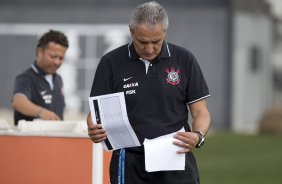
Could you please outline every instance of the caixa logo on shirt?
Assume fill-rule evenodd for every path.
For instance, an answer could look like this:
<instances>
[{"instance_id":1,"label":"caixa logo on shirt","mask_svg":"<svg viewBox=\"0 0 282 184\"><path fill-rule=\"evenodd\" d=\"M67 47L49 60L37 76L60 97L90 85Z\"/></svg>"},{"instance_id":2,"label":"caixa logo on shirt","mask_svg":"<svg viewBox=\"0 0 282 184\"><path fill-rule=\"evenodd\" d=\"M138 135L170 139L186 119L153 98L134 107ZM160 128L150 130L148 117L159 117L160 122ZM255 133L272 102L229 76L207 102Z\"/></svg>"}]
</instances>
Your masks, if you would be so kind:
<instances>
[{"instance_id":1,"label":"caixa logo on shirt","mask_svg":"<svg viewBox=\"0 0 282 184\"><path fill-rule=\"evenodd\" d=\"M134 88L135 88L139 86L138 82L134 82L132 83L124 84L123 87L125 90L126 88L125 95L129 95L136 94L136 89L131 89Z\"/></svg>"},{"instance_id":2,"label":"caixa logo on shirt","mask_svg":"<svg viewBox=\"0 0 282 184\"><path fill-rule=\"evenodd\" d=\"M50 94L46 94L46 90L42 91L39 93L41 94L43 99L46 105L47 104L51 104L52 102L52 95Z\"/></svg>"},{"instance_id":3,"label":"caixa logo on shirt","mask_svg":"<svg viewBox=\"0 0 282 184\"><path fill-rule=\"evenodd\" d=\"M167 72L166 82L174 86L174 85L178 85L180 83L180 79L179 75L180 71L178 68L176 71L174 67L173 67L170 69L167 68L165 71Z\"/></svg>"}]
</instances>

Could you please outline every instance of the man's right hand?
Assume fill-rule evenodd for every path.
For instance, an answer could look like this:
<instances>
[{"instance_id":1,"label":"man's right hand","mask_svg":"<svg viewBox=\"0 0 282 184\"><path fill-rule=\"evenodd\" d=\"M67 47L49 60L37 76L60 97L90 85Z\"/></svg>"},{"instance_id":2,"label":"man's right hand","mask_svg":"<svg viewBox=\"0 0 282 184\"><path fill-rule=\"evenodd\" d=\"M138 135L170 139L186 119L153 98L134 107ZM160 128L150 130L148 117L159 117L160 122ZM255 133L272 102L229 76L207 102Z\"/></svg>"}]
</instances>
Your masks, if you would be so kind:
<instances>
[{"instance_id":1,"label":"man's right hand","mask_svg":"<svg viewBox=\"0 0 282 184\"><path fill-rule=\"evenodd\" d=\"M45 108L39 106L30 101L24 94L15 94L12 99L12 107L17 111L25 115L39 118L45 120L61 120L59 116L55 113Z\"/></svg>"},{"instance_id":2,"label":"man's right hand","mask_svg":"<svg viewBox=\"0 0 282 184\"><path fill-rule=\"evenodd\" d=\"M40 119L45 120L61 120L59 116L55 113L47 109L43 108L42 108L39 113L38 116Z\"/></svg>"},{"instance_id":3,"label":"man's right hand","mask_svg":"<svg viewBox=\"0 0 282 184\"><path fill-rule=\"evenodd\" d=\"M107 138L107 135L105 129L103 129L101 124L94 124L91 118L91 114L89 113L87 117L88 134L91 140L95 143L99 143L103 141Z\"/></svg>"}]
</instances>

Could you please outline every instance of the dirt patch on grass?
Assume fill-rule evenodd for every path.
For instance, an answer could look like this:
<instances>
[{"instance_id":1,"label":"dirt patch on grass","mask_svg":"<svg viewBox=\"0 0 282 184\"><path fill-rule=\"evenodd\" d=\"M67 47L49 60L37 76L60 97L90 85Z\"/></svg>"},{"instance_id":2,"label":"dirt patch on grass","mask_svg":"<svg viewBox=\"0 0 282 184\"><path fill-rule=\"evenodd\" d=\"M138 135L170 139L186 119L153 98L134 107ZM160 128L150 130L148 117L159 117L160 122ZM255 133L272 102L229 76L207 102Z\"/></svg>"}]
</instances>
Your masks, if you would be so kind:
<instances>
[{"instance_id":1,"label":"dirt patch on grass","mask_svg":"<svg viewBox=\"0 0 282 184\"><path fill-rule=\"evenodd\" d=\"M277 134L282 135L282 107L275 107L264 114L259 124L259 133L266 134Z\"/></svg>"}]
</instances>

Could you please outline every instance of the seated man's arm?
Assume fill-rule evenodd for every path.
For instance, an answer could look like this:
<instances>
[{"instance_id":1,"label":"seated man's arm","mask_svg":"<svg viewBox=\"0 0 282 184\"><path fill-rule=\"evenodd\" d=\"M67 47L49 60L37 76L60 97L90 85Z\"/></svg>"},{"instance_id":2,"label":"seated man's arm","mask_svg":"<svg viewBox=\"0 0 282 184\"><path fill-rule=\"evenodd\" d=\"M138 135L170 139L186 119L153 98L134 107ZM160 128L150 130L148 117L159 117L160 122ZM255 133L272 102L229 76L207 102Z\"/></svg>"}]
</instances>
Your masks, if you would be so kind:
<instances>
[{"instance_id":1,"label":"seated man's arm","mask_svg":"<svg viewBox=\"0 0 282 184\"><path fill-rule=\"evenodd\" d=\"M23 94L15 94L12 99L12 107L17 111L25 115L30 116L37 117L44 120L60 120L59 116L53 112L46 109L33 103Z\"/></svg>"}]
</instances>

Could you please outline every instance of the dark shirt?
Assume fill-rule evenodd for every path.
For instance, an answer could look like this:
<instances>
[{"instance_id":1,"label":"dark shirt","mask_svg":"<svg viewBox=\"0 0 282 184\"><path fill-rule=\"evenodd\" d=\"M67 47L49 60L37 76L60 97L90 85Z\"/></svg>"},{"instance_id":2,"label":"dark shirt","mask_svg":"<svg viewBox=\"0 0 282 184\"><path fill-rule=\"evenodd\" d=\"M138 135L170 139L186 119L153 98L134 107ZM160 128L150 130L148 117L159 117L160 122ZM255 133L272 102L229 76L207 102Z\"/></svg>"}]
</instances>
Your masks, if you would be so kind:
<instances>
[{"instance_id":1,"label":"dark shirt","mask_svg":"<svg viewBox=\"0 0 282 184\"><path fill-rule=\"evenodd\" d=\"M13 94L22 94L26 96L31 102L54 112L63 120L63 114L65 106L64 96L63 91L63 84L61 76L57 74L53 74L53 88L52 90L48 82L45 78L45 73L34 63L31 67L16 77L15 83L14 90ZM19 120L23 119L27 121L31 121L38 117L27 116L15 110L14 113L14 122L16 126Z\"/></svg>"},{"instance_id":2,"label":"dark shirt","mask_svg":"<svg viewBox=\"0 0 282 184\"><path fill-rule=\"evenodd\" d=\"M210 96L208 88L199 65L192 53L181 47L168 43L164 42L161 52L158 58L151 62L146 73L146 68L144 62L140 59L135 50L132 43L120 47L108 53L102 57L97 69L91 91L90 96L95 96L118 92L124 92L128 116L131 124L141 143L144 141L144 138L150 139L177 131L184 127L186 131L191 131L188 122L188 109L187 105Z\"/></svg>"}]
</instances>

